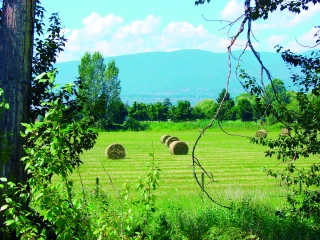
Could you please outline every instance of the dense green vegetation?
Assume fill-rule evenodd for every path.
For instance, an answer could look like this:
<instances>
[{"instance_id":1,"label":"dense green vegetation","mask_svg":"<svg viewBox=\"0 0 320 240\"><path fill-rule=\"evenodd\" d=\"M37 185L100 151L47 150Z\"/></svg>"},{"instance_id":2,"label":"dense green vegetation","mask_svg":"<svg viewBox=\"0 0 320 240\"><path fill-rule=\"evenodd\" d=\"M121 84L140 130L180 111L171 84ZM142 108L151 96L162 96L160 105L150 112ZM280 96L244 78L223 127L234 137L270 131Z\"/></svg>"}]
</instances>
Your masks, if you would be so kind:
<instances>
[{"instance_id":1,"label":"dense green vegetation","mask_svg":"<svg viewBox=\"0 0 320 240\"><path fill-rule=\"evenodd\" d=\"M186 100L179 100L176 105L171 103L169 98L165 98L163 102L150 103L134 102L131 107L120 102L111 107L103 108L105 115L116 116L119 118L109 119L108 124L99 125L101 130L114 130L118 129L129 130L146 130L150 124L145 122L177 122L196 121L204 119L211 119L217 111L226 93L226 89L222 89L216 101L213 99L205 99L194 106L191 106L190 102ZM266 124L271 125L279 123L279 119L273 112L262 106L265 102L254 95L247 93L240 94L233 99L228 92L217 117L218 121L238 120L244 122L256 121L261 124ZM266 92L264 97L268 96L268 105L273 105L275 108L284 105L293 110L298 111L298 106L295 98L297 93L292 91L287 91L283 82L279 79L273 79L273 85L278 93L277 98L274 94L272 84L266 85ZM282 102L280 105L277 101L279 97ZM90 110L94 112L100 112L96 110ZM104 118L100 117L99 121ZM92 105L88 105L93 109Z\"/></svg>"},{"instance_id":2,"label":"dense green vegetation","mask_svg":"<svg viewBox=\"0 0 320 240\"><path fill-rule=\"evenodd\" d=\"M65 40L60 34L61 27L57 14L51 17L53 24L48 29L49 35L44 44L38 39L31 72L32 41L21 41L25 36L19 31L10 33L17 43L9 46L6 20L29 23L22 28L31 40L34 26L39 34L43 34L42 24L43 10L37 0L30 1L25 5L6 0L18 8L17 16L12 19L5 15L0 21L0 51L4 51L10 46L19 52L13 57L11 49L4 54L0 54L0 63L7 67L0 74L6 80L0 85L5 91L0 90L0 111L5 127L0 134L1 171L5 174L0 179L0 212L1 238L6 239L228 239L318 239L320 234L319 222L320 202L319 185L319 123L319 57L316 51L309 57L299 56L287 50L278 49L286 63L293 67L300 66L301 73L292 75L293 82L300 88L295 92L287 92L281 80L272 78L267 69L261 64L270 81L270 85L265 86L242 70L240 76L249 94L244 94L233 100L225 88L221 91L216 105L212 100L206 100L193 108L188 101L181 101L174 107L167 98L163 103L146 106L142 103L136 103L128 109L128 118L124 123L114 119L113 100L119 102L120 81L117 77L119 72L114 62L109 63L106 72L101 56L87 54L83 60L88 62L84 66L100 66L99 77L95 80L95 69L79 67L80 81L59 88L54 84L55 72L52 65ZM249 0L245 0L242 27L248 22L248 36L251 34L251 22L261 18L265 19L278 7L297 13L308 8L309 1L256 2L252 8ZM19 66L21 58L28 52L29 69L16 68L23 77L45 71L26 84L26 94L18 101L11 101L23 88L14 89L14 83L20 84L25 80L22 76L9 81L7 69L14 63ZM187 155L170 155L167 148L159 142L161 134L175 135L187 142L193 151ZM126 158L119 160L107 160L103 153L107 145L115 141L123 143L127 151ZM204 133L203 127L204 121L194 119L209 118L213 111L217 113L211 122L216 119L223 122ZM98 137L98 132L93 126L109 130L110 124L118 124L122 130L150 130L133 132L104 132ZM268 129L268 138L254 137L255 131L261 128ZM204 185L201 189L192 177L204 173ZM101 81L102 89L95 91L90 81ZM44 122L35 124L33 118L37 114L44 116ZM287 127L287 134L279 134L279 127ZM248 46L259 59L248 37ZM199 133L204 141L193 143ZM243 29L233 38L228 51ZM101 180L98 186L93 185L97 176ZM28 94L29 87L34 89L35 96ZM4 4L4 14L8 14L8 4ZM14 117L18 122L7 121ZM17 134L7 129L19 130ZM89 103L98 108L90 109ZM202 4L206 1L202 0L195 3ZM262 119L257 123L250 120ZM27 105L30 95L33 99ZM249 145L249 139L253 143L258 145ZM104 121L99 126L96 121ZM92 58L98 61L91 64ZM312 1L315 5L320 1ZM47 59L47 51L51 53Z\"/></svg>"},{"instance_id":3,"label":"dense green vegetation","mask_svg":"<svg viewBox=\"0 0 320 240\"><path fill-rule=\"evenodd\" d=\"M158 189L152 193L157 197L155 204L157 210L146 228L148 233L157 239L210 239L214 236L221 239L229 239L233 237L240 239L250 236L254 239L293 239L314 238L319 232L312 221L297 221L290 218L284 218L278 215L286 203L286 192L273 177L267 177L262 167L277 169L284 168L275 158L265 159L263 152L265 148L260 146L250 144L247 138L226 135L220 131L213 130L206 133L205 137L206 141L197 149L207 170L213 174L216 181L210 184L206 177L205 182L211 194L218 197L219 203L232 207L230 211L215 205L204 196L192 177L192 169L190 165L190 154L179 156L170 155L167 147L160 143L160 136L164 134L170 134L186 141L191 149L198 132L195 128L188 131L174 131L169 128L161 132L115 132L101 133L94 148L83 155L84 164L80 167L81 180L92 197L91 201L98 202L95 195L96 191L96 177L99 177L99 190L103 197L108 199L110 205L109 209L121 209L121 203L117 194L125 186L130 186L129 197L132 201L140 197L140 192L136 190L138 183L138 178L144 179L148 172L144 168L145 164L152 160L147 152L152 152L157 165L161 170ZM125 159L115 160L105 159L104 152L106 146L117 141L125 146L127 155ZM241 129L240 124L233 126L229 123L228 129L233 133L245 136L253 136L256 128ZM136 220L131 227L139 229L138 223L142 209L138 206L131 204L131 213ZM80 189L80 179L77 173L73 177L75 186ZM311 158L298 165L303 168L317 159ZM280 130L269 131L269 138L276 138Z\"/></svg>"},{"instance_id":4,"label":"dense green vegetation","mask_svg":"<svg viewBox=\"0 0 320 240\"><path fill-rule=\"evenodd\" d=\"M127 113L124 105L120 99L121 83L118 77L119 71L114 61L109 62L107 68L104 63L104 59L101 53L95 51L92 55L87 52L82 58L79 67L79 78L82 83L82 86L79 90L79 94L78 99L82 99L80 102L82 109L80 113L81 117L94 117L96 120L95 127L102 128L107 128L113 124L123 123Z\"/></svg>"}]
</instances>

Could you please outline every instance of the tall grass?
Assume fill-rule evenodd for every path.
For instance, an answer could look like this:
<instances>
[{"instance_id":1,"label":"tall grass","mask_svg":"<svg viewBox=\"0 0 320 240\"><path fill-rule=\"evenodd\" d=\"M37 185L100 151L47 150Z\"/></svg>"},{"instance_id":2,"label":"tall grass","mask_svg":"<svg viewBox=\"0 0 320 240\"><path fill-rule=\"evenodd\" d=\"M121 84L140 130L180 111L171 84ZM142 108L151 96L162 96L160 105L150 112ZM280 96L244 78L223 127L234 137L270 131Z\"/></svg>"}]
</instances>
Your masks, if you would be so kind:
<instances>
[{"instance_id":1,"label":"tall grass","mask_svg":"<svg viewBox=\"0 0 320 240\"><path fill-rule=\"evenodd\" d=\"M185 198L192 204L182 205L177 201L170 201L163 205L158 216L153 224L155 230L153 234L163 239L159 232L164 235L170 233L172 237L168 239L199 239L319 239L319 229L316 224L306 221L298 221L295 219L286 218L276 215L274 209L263 204L254 204L249 197L238 201L234 201L230 210L216 206L207 201L193 201L192 198Z\"/></svg>"},{"instance_id":2,"label":"tall grass","mask_svg":"<svg viewBox=\"0 0 320 240\"><path fill-rule=\"evenodd\" d=\"M148 131L166 131L193 131L191 130L199 131L206 127L210 123L210 119L203 119L194 121L176 122L170 122L172 121L164 122L150 122L144 127ZM239 120L234 121L221 121L219 127L218 121L214 121L209 131L221 131L220 126L225 130L230 131L228 130L237 131L256 131L260 129L273 130L279 130L283 127L281 124L267 125L260 126L260 122L242 122Z\"/></svg>"},{"instance_id":3,"label":"tall grass","mask_svg":"<svg viewBox=\"0 0 320 240\"><path fill-rule=\"evenodd\" d=\"M132 188L131 196L135 197L138 178L147 175L144 166L150 159L149 153L154 153L155 159L162 170L159 183L160 188L155 192L157 210L152 219L145 227L149 235L154 239L319 239L320 234L319 225L306 219L301 221L275 214L285 205L286 189L280 188L276 179L269 177L260 169L265 168L281 169L284 165L275 159L264 157L265 147L251 144L247 138L237 137L228 135L221 131L218 126L204 135L196 150L196 156L207 171L213 174L215 182L211 183L205 178L206 189L216 201L231 208L230 210L217 206L204 196L200 188L195 182L191 165L191 155L172 156L165 145L160 143L160 137L165 134L178 137L188 143L190 150L199 134L198 124L208 124L204 120L197 123L149 123L155 125L167 124L168 129L138 132L107 132L101 133L94 148L82 155L83 164L80 169L83 183L91 193L93 205L97 207L95 214L99 214L99 208L104 206L95 203L95 178L100 177L100 191L103 192L104 205L117 215L121 205L118 200L118 193L124 183L131 184ZM256 129L262 127L254 123L223 122L222 126L231 133L244 136L254 136ZM127 154L126 158L121 160L111 160L105 158L104 151L107 146L115 142L121 143L125 147ZM275 138L279 133L280 125L270 130L268 126L268 138ZM315 157L307 159L299 159L298 165L302 167L315 161ZM138 219L140 209L132 205L132 217ZM78 176L74 175L75 184L79 184ZM197 169L196 173L200 176L202 172Z\"/></svg>"},{"instance_id":4,"label":"tall grass","mask_svg":"<svg viewBox=\"0 0 320 240\"><path fill-rule=\"evenodd\" d=\"M316 222L308 221L308 219L299 220L284 216L278 213L273 207L261 202L253 201L251 197L247 196L237 200L230 200L230 209L223 208L216 205L203 196L191 194L186 196L162 198L157 201L155 212L147 223L145 223L143 231L148 235L149 239L189 239L193 240L226 239L226 240L233 239L320 239L320 230ZM109 194L102 195L105 206L99 205L99 201L95 201L96 194L92 199L97 207L95 214L99 215L99 207L106 207L114 214L119 214L122 208L122 204L118 201L116 197ZM130 204L130 211L131 217L135 219L131 226L132 229L141 230L136 223L141 222L141 209L134 204ZM159 194L157 189L154 194ZM118 228L121 226L112 226Z\"/></svg>"}]
</instances>

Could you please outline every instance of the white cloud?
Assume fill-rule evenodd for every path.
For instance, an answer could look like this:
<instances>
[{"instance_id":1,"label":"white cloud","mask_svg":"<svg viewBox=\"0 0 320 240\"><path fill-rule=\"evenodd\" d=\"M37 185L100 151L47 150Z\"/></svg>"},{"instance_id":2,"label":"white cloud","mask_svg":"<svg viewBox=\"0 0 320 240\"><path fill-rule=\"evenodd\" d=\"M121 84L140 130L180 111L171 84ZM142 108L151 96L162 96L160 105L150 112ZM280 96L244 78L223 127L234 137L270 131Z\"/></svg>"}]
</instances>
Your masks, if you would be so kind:
<instances>
[{"instance_id":1,"label":"white cloud","mask_svg":"<svg viewBox=\"0 0 320 240\"><path fill-rule=\"evenodd\" d=\"M271 14L269 16L267 20L258 20L254 22L253 21L252 28L255 33L256 32L260 32L267 29L282 29L286 31L291 31L296 27L305 23L310 22L313 17L319 16L320 12L320 6L319 4L315 5L311 4L310 3L309 10L305 11L303 11L299 14L292 13L287 11L287 10L280 11L279 9Z\"/></svg>"},{"instance_id":2,"label":"white cloud","mask_svg":"<svg viewBox=\"0 0 320 240\"><path fill-rule=\"evenodd\" d=\"M311 18L320 14L320 6L318 3L317 5L309 4L309 8L307 11L303 11L299 14L289 14L291 15L291 19L287 22L284 22L284 26L289 27L293 27L299 24L310 21Z\"/></svg>"},{"instance_id":3,"label":"white cloud","mask_svg":"<svg viewBox=\"0 0 320 240\"><path fill-rule=\"evenodd\" d=\"M185 49L198 49L217 52L223 52L227 51L227 47L231 41L225 37L219 37L212 34L200 24L196 26L188 22L170 22L168 25L162 26L160 17L149 15L145 19L133 21L127 24L123 24L124 20L120 17L112 14L104 17L92 12L91 15L83 19L83 28L71 30L67 36L68 42L64 53L60 54L58 61L67 61L80 59L86 51L90 52L99 51L105 56L113 56L138 53L142 52L159 51L171 51ZM238 40L232 49L234 50L243 48L245 44L245 40Z\"/></svg>"},{"instance_id":4,"label":"white cloud","mask_svg":"<svg viewBox=\"0 0 320 240\"><path fill-rule=\"evenodd\" d=\"M58 61L73 60L78 59L82 56L85 51L92 51L95 43L104 38L110 38L115 28L120 25L124 21L121 17L110 14L104 17L103 17L98 14L93 12L87 17L82 20L83 25L83 29L76 29L72 30L68 29L65 30L65 34L68 41L65 48L65 52L60 54Z\"/></svg>"},{"instance_id":5,"label":"white cloud","mask_svg":"<svg viewBox=\"0 0 320 240\"><path fill-rule=\"evenodd\" d=\"M83 19L82 22L84 25L83 34L90 37L90 38L95 37L102 37L112 32L112 28L118 25L124 21L121 17L110 14L104 17L102 17L98 14L94 12L91 15Z\"/></svg>"},{"instance_id":6,"label":"white cloud","mask_svg":"<svg viewBox=\"0 0 320 240\"><path fill-rule=\"evenodd\" d=\"M74 57L75 56L71 53L62 52L58 55L57 60L57 62L65 62L75 60Z\"/></svg>"},{"instance_id":7,"label":"white cloud","mask_svg":"<svg viewBox=\"0 0 320 240\"><path fill-rule=\"evenodd\" d=\"M201 25L195 26L187 22L171 22L165 29L162 34L158 46L158 51L170 51L184 49L198 49L217 52L224 52L227 50L227 46L230 44L230 40L216 36L211 34ZM238 46L234 46L234 49L238 49Z\"/></svg>"},{"instance_id":8,"label":"white cloud","mask_svg":"<svg viewBox=\"0 0 320 240\"><path fill-rule=\"evenodd\" d=\"M201 25L195 27L191 24L187 22L170 22L167 27L164 31L168 35L176 37L189 38L196 36L203 38L207 37L209 34L207 30Z\"/></svg>"},{"instance_id":9,"label":"white cloud","mask_svg":"<svg viewBox=\"0 0 320 240\"><path fill-rule=\"evenodd\" d=\"M317 31L317 29L313 28L311 29L300 36L296 39L298 41L290 41L286 49L289 49L294 52L304 52L310 50L310 47L314 46L316 42L317 38L314 38L314 36ZM318 46L314 49L320 49L320 46ZM305 46L307 47L304 47Z\"/></svg>"},{"instance_id":10,"label":"white cloud","mask_svg":"<svg viewBox=\"0 0 320 240\"><path fill-rule=\"evenodd\" d=\"M277 45L282 45L282 43L287 37L287 35L274 35L270 36L267 40L268 48L268 50L272 52L273 50L274 52L274 47Z\"/></svg>"},{"instance_id":11,"label":"white cloud","mask_svg":"<svg viewBox=\"0 0 320 240\"><path fill-rule=\"evenodd\" d=\"M224 9L220 12L220 17L221 15L222 19L229 20L234 20L243 14L244 14L244 4L243 2L239 2L236 0L230 0L226 5Z\"/></svg>"},{"instance_id":12,"label":"white cloud","mask_svg":"<svg viewBox=\"0 0 320 240\"><path fill-rule=\"evenodd\" d=\"M165 52L171 52L181 50L181 48L168 48L170 49L166 49Z\"/></svg>"},{"instance_id":13,"label":"white cloud","mask_svg":"<svg viewBox=\"0 0 320 240\"><path fill-rule=\"evenodd\" d=\"M116 56L117 54L117 53L113 51L113 47L109 42L105 41L100 41L96 43L95 43L93 47L92 51L97 51L102 52L100 53L104 56Z\"/></svg>"},{"instance_id":14,"label":"white cloud","mask_svg":"<svg viewBox=\"0 0 320 240\"><path fill-rule=\"evenodd\" d=\"M121 26L115 34L115 38L119 39L123 39L131 35L145 35L150 34L156 31L160 25L161 21L159 17L156 17L152 15L150 15L144 20L137 20L130 23L129 25Z\"/></svg>"}]
</instances>

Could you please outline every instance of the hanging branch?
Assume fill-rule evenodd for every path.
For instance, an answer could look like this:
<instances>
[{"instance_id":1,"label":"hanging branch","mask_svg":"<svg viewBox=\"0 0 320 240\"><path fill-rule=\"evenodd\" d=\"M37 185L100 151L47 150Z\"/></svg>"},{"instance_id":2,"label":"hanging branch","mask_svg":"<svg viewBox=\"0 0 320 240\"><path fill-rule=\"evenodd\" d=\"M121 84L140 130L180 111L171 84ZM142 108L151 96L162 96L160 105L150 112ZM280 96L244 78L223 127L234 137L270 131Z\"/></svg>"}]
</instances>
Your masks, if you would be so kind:
<instances>
[{"instance_id":1,"label":"hanging branch","mask_svg":"<svg viewBox=\"0 0 320 240\"><path fill-rule=\"evenodd\" d=\"M277 120L287 127L289 127L287 123L282 120L278 115L276 111L275 112L271 106L270 96L267 94L263 79L263 73L265 72L269 81L274 95L276 99L276 100L284 111L288 111L285 106L284 106L272 81L274 79L273 78L270 72L263 63L260 57L260 54L257 52L252 44L251 39L251 35L252 31L251 28L252 20L250 17L248 21L247 39L247 43L249 47L253 53L259 63L261 68L260 73L260 82L264 93L263 98L267 101L268 105L269 108L270 106L271 111ZM292 111L290 112L297 113L293 111Z\"/></svg>"},{"instance_id":2,"label":"hanging branch","mask_svg":"<svg viewBox=\"0 0 320 240\"><path fill-rule=\"evenodd\" d=\"M216 119L225 101L228 91L229 84L231 73L231 64L232 48L238 38L244 30L246 23L247 25L247 43L243 50L238 59L238 63L236 69L236 75L239 68L239 64L243 55L248 46L258 61L261 69L260 72L260 83L262 87L263 93L262 97L269 103L268 108L271 107L271 110L277 119L285 125L278 116L276 112L272 110L270 103L270 99L266 91L263 79L263 73L266 73L267 77L270 82L274 94L278 103L284 108L284 107L272 82L273 78L270 72L263 63L258 52L254 48L251 41L251 35L255 38L252 32L251 26L252 22L252 18L250 4L250 0L246 0L244 6L245 4L245 13L239 17L234 21L229 23L218 31L228 28L227 35L229 35L230 30L235 23L244 17L237 32L231 39L230 43L228 47L228 71L226 85L226 91L220 104L216 112L210 122L200 133L194 144L192 152L192 159L193 173L197 183L201 188L201 184L197 174L196 168L198 167L213 183L214 181L213 176L209 174L201 164L199 160L195 155L195 151L197 147L198 143L203 136L206 130L212 127L213 123ZM229 207L223 205L214 200L206 190L207 189L203 189L203 191L208 197L211 201L222 207L229 208ZM219 128L225 133L231 136L238 136L247 138L252 139L252 137L244 136L241 135L231 134L224 130L218 121ZM245 85L239 80L243 87ZM222 22L227 20L221 20ZM215 21L213 20L207 20L210 21Z\"/></svg>"},{"instance_id":3,"label":"hanging branch","mask_svg":"<svg viewBox=\"0 0 320 240\"><path fill-rule=\"evenodd\" d=\"M304 45L299 43L296 37L295 39L296 43L301 46L307 48L314 48L320 45L320 37L319 39L320 35L320 26L315 26L316 29L318 29L314 35L314 37L318 37L317 41L316 39L316 44L312 46Z\"/></svg>"},{"instance_id":4,"label":"hanging branch","mask_svg":"<svg viewBox=\"0 0 320 240\"><path fill-rule=\"evenodd\" d=\"M250 2L250 0L246 0L245 7L245 16L241 24L237 33L232 38L228 47L228 68L229 66L226 84L226 91L220 104L218 108L218 109L210 122L200 133L193 147L192 154L192 160L193 172L196 182L201 188L201 184L196 171L196 167L197 165L212 182L214 181L213 176L209 174L201 164L197 157L195 155L195 151L198 143L204 134L206 130L210 128L217 117L225 101L228 91L229 84L231 73L231 50L233 45L240 35L244 30L244 27L246 23L250 18L250 14L246 14L249 10ZM222 205L212 198L205 188L202 188L203 191L211 201L220 206L225 208L230 209L230 207ZM231 26L237 21L242 18L243 15L235 21L227 25L227 26Z\"/></svg>"}]
</instances>

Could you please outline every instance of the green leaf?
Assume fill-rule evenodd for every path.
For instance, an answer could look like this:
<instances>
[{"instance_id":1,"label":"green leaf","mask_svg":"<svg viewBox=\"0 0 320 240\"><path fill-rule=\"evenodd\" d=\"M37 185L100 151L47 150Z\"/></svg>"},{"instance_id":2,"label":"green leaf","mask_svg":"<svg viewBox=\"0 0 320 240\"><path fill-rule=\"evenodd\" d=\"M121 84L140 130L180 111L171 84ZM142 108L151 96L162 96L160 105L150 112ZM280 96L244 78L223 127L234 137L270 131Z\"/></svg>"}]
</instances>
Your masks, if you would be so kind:
<instances>
[{"instance_id":1,"label":"green leaf","mask_svg":"<svg viewBox=\"0 0 320 240\"><path fill-rule=\"evenodd\" d=\"M4 222L6 223L4 224L8 225L8 226L13 224L14 222L15 224L15 220L8 220Z\"/></svg>"},{"instance_id":2,"label":"green leaf","mask_svg":"<svg viewBox=\"0 0 320 240\"><path fill-rule=\"evenodd\" d=\"M21 125L27 128L30 128L30 124L25 123L21 123Z\"/></svg>"},{"instance_id":3,"label":"green leaf","mask_svg":"<svg viewBox=\"0 0 320 240\"><path fill-rule=\"evenodd\" d=\"M8 208L10 206L6 204L6 205L1 206L0 211L2 211Z\"/></svg>"},{"instance_id":4,"label":"green leaf","mask_svg":"<svg viewBox=\"0 0 320 240\"><path fill-rule=\"evenodd\" d=\"M43 74L39 74L35 79L36 80L40 80L48 73L41 73Z\"/></svg>"},{"instance_id":5,"label":"green leaf","mask_svg":"<svg viewBox=\"0 0 320 240\"><path fill-rule=\"evenodd\" d=\"M7 178L3 177L2 178L1 176L0 181L4 182L7 182Z\"/></svg>"},{"instance_id":6,"label":"green leaf","mask_svg":"<svg viewBox=\"0 0 320 240\"><path fill-rule=\"evenodd\" d=\"M20 136L22 137L26 137L27 135L21 131L20 132Z\"/></svg>"}]
</instances>

